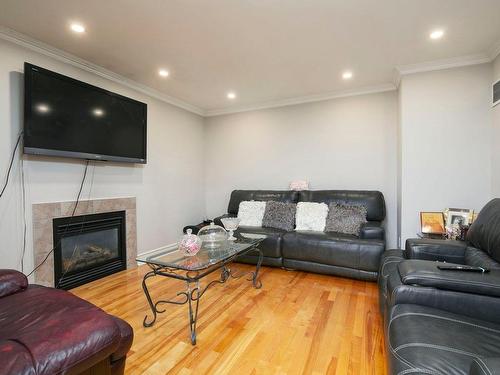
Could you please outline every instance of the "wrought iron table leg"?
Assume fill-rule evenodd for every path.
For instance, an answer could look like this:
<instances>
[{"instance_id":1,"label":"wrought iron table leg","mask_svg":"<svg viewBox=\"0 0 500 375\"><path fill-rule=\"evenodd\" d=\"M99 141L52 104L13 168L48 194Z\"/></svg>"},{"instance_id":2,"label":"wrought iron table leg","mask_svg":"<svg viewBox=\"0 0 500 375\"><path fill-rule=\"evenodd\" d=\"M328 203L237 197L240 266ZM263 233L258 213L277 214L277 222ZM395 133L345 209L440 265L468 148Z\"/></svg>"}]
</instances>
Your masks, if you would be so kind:
<instances>
[{"instance_id":1,"label":"wrought iron table leg","mask_svg":"<svg viewBox=\"0 0 500 375\"><path fill-rule=\"evenodd\" d=\"M157 312L155 304L153 302L148 289L147 287L146 280L151 277L156 275L154 271L149 271L151 272L146 273L144 277L142 282L142 286L143 290L153 314L153 319L149 322L147 322L148 316L146 315L143 321L143 326L146 327L150 327L155 323L157 316Z\"/></svg>"},{"instance_id":2,"label":"wrought iron table leg","mask_svg":"<svg viewBox=\"0 0 500 375\"><path fill-rule=\"evenodd\" d=\"M259 253L259 257L257 263L255 272L253 274L252 281L254 288L259 289L262 287L262 283L258 278L259 272L262 264L263 258L263 254L261 250L257 248L258 249L254 249Z\"/></svg>"},{"instance_id":3,"label":"wrought iron table leg","mask_svg":"<svg viewBox=\"0 0 500 375\"><path fill-rule=\"evenodd\" d=\"M223 266L221 270L221 276L220 281L223 282L227 281L230 276L231 272L230 268L226 265L227 266Z\"/></svg>"},{"instance_id":4,"label":"wrought iron table leg","mask_svg":"<svg viewBox=\"0 0 500 375\"><path fill-rule=\"evenodd\" d=\"M188 280L187 284L188 304L189 317L190 325L190 336L192 345L196 345L196 329L198 310L200 295L200 290L199 281L196 282L196 286L191 290L191 284Z\"/></svg>"}]
</instances>

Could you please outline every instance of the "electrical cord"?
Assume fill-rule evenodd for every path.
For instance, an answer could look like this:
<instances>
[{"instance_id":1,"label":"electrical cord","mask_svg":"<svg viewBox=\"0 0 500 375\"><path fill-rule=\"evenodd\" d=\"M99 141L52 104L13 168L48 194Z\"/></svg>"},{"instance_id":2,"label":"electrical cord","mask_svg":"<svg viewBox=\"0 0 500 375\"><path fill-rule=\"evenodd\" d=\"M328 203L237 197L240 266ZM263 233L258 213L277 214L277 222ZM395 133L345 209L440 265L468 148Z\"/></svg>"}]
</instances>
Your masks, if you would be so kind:
<instances>
[{"instance_id":1,"label":"electrical cord","mask_svg":"<svg viewBox=\"0 0 500 375\"><path fill-rule=\"evenodd\" d=\"M24 160L21 156L21 175L22 197L22 201L23 223L23 241L21 259L21 272L24 272L24 260L26 249L27 224L26 215L26 194L25 181L24 164Z\"/></svg>"},{"instance_id":2,"label":"electrical cord","mask_svg":"<svg viewBox=\"0 0 500 375\"><path fill-rule=\"evenodd\" d=\"M76 211L78 206L83 188L86 178L89 164L90 160L87 160L86 163L83 177L80 186L76 202L72 212L71 217L74 217ZM69 225L67 225L65 231L58 242L46 255L42 261L28 274L26 275L27 277L31 276L34 272L46 262L48 258L60 244L62 238L67 231L69 227ZM82 228L83 230L83 225Z\"/></svg>"},{"instance_id":3,"label":"electrical cord","mask_svg":"<svg viewBox=\"0 0 500 375\"><path fill-rule=\"evenodd\" d=\"M21 139L22 137L23 131L21 131L17 139L16 144L12 153L11 159L10 162L6 176L4 185L0 193L0 198L2 197L8 185L9 180L11 171L15 157L16 152L20 144Z\"/></svg>"},{"instance_id":4,"label":"electrical cord","mask_svg":"<svg viewBox=\"0 0 500 375\"><path fill-rule=\"evenodd\" d=\"M95 164L94 164L92 169L92 173L91 177L89 190L88 194L87 201L90 201L93 186L94 182ZM59 288L60 284L64 277L71 269L70 268L72 267L67 267L59 278L56 288ZM86 220L87 214L83 214L82 221L78 235L80 235L83 231ZM73 259L78 248L78 243L75 243L75 245L69 260L70 264ZM61 237L61 241L69 226L68 224L65 231Z\"/></svg>"}]
</instances>

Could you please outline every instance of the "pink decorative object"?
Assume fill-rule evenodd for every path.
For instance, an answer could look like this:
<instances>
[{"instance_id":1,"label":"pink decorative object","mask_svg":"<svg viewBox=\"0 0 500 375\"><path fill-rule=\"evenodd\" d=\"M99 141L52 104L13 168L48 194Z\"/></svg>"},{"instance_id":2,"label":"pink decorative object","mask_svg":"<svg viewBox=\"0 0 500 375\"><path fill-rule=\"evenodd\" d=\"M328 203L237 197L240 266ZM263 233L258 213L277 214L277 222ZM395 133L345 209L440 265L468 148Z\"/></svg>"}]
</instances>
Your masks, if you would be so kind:
<instances>
[{"instance_id":1,"label":"pink decorative object","mask_svg":"<svg viewBox=\"0 0 500 375\"><path fill-rule=\"evenodd\" d=\"M192 234L192 229L187 229L186 233L181 239L179 243L179 250L183 255L188 256L193 256L197 254L201 248L202 240L197 236Z\"/></svg>"},{"instance_id":2,"label":"pink decorative object","mask_svg":"<svg viewBox=\"0 0 500 375\"><path fill-rule=\"evenodd\" d=\"M309 189L309 185L307 181L303 180L298 180L296 181L292 181L290 184L290 190L300 191L303 190L307 190Z\"/></svg>"}]
</instances>

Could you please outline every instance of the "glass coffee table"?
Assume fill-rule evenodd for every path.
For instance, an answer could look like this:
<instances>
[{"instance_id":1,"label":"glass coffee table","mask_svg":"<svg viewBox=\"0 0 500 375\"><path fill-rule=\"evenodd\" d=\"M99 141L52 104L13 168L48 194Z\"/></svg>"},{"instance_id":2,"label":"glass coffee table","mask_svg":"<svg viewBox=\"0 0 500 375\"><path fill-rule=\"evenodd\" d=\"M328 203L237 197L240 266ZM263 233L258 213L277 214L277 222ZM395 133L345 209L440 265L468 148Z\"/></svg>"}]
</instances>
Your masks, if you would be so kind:
<instances>
[{"instance_id":1,"label":"glass coffee table","mask_svg":"<svg viewBox=\"0 0 500 375\"><path fill-rule=\"evenodd\" d=\"M262 284L258 277L263 257L262 251L258 249L259 245L267 236L252 234L237 235L237 241L226 241L218 248L209 248L202 246L201 250L194 256L185 256L178 250L161 250L137 257L137 261L146 263L152 270L145 274L142 284L143 289L153 315L150 320L146 314L143 323L144 327L151 327L155 322L158 314L167 311L160 305L167 304L183 305L188 303L188 312L190 331L191 344L196 346L196 326L198 315L199 300L209 288L215 284L222 284L231 278L235 279L248 276L247 280L251 282L256 289L260 289ZM173 299L153 301L148 289L146 281L153 276L161 276L180 280L186 283L186 289L178 292ZM247 272L234 272L229 265L239 256L251 253L252 252L258 253L258 259L255 271ZM220 277L207 283L204 287L200 285L200 280L212 273L220 271Z\"/></svg>"}]
</instances>

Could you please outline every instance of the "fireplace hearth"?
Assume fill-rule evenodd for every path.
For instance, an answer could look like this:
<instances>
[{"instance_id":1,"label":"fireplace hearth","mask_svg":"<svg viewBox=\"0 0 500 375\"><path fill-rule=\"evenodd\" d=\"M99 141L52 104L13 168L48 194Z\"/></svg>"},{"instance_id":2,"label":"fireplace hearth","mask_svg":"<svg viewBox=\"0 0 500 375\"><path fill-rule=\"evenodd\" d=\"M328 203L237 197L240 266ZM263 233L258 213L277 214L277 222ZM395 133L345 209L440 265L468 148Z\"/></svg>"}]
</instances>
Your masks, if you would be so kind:
<instances>
[{"instance_id":1,"label":"fireplace hearth","mask_svg":"<svg viewBox=\"0 0 500 375\"><path fill-rule=\"evenodd\" d=\"M118 211L95 214L88 214L79 216L58 218L53 219L53 240L55 245L54 256L54 265L55 287L63 289L70 289L125 269L127 265L126 248L126 211Z\"/></svg>"}]
</instances>

